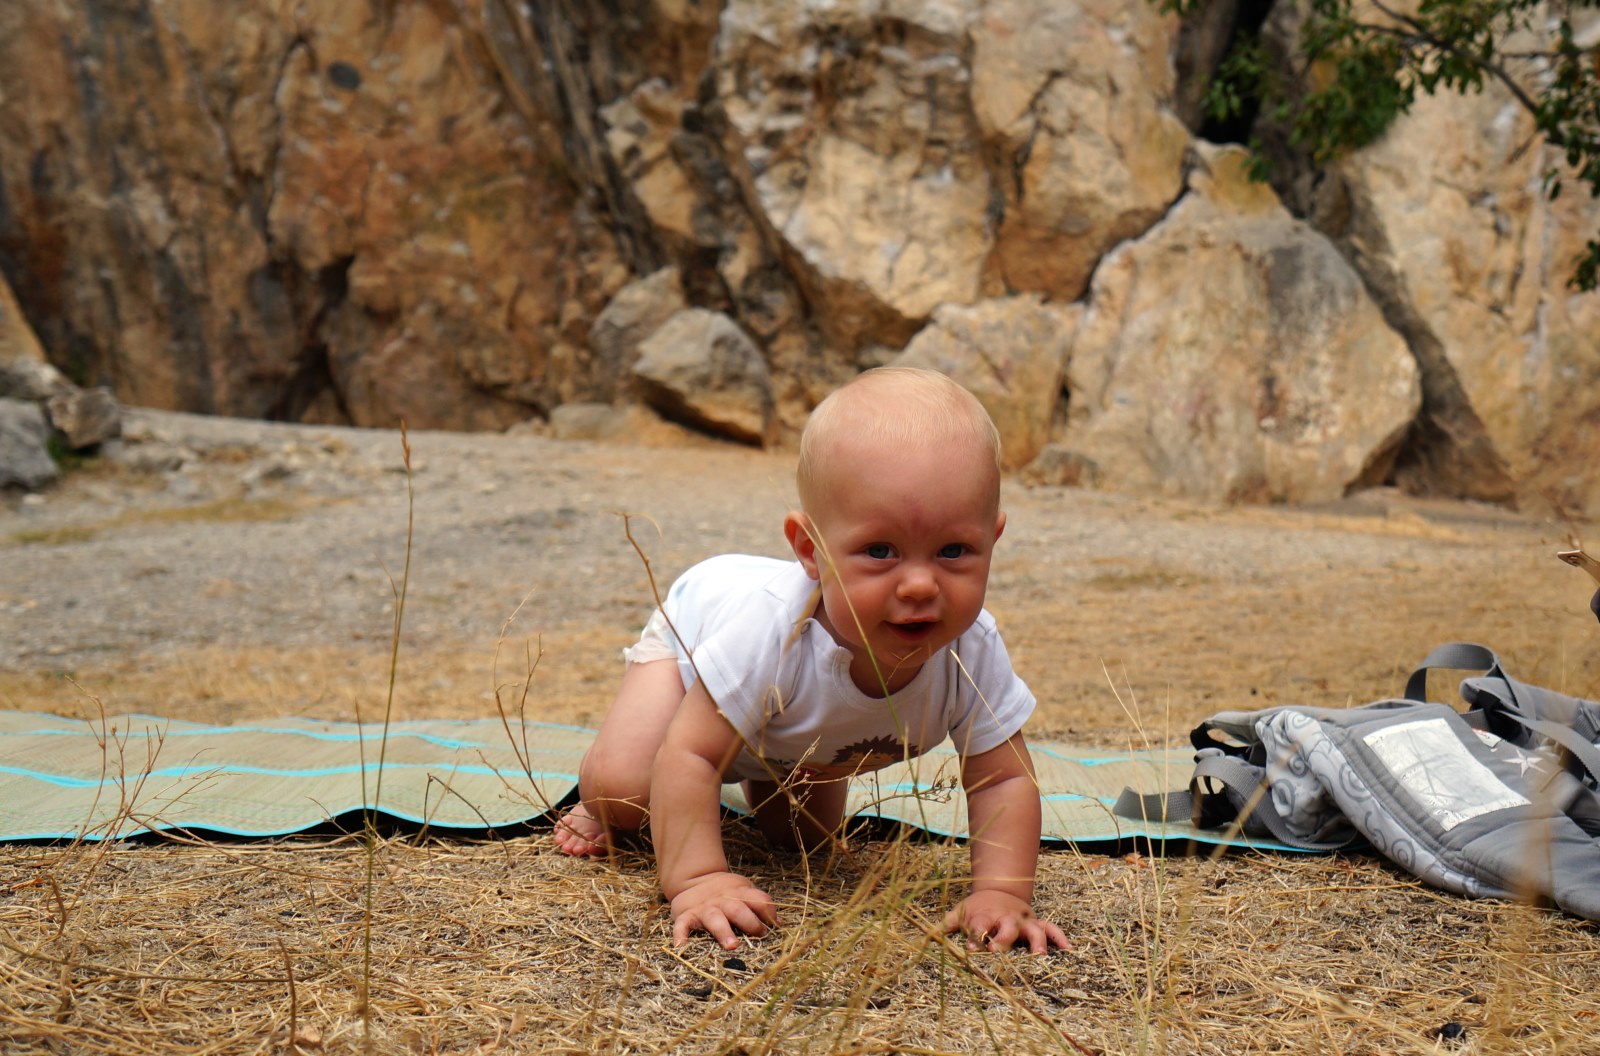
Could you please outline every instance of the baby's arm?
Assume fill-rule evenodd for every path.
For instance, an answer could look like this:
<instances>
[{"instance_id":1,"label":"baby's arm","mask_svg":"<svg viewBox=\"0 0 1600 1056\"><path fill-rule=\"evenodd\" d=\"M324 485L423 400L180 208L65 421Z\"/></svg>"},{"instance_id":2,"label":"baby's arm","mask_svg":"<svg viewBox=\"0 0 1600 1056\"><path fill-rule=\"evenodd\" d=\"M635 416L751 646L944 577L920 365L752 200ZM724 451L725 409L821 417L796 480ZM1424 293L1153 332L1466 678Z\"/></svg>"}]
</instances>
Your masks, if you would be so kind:
<instances>
[{"instance_id":1,"label":"baby's arm","mask_svg":"<svg viewBox=\"0 0 1600 1056\"><path fill-rule=\"evenodd\" d=\"M1070 945L1060 927L1035 917L1031 906L1041 827L1040 795L1025 742L1020 732L997 748L964 759L961 778L967 795L973 880L972 893L949 913L944 921L947 931L961 931L967 936L969 948L1005 949L1022 940L1035 955Z\"/></svg>"},{"instance_id":2,"label":"baby's arm","mask_svg":"<svg viewBox=\"0 0 1600 1056\"><path fill-rule=\"evenodd\" d=\"M672 722L654 762L651 780L651 827L662 891L671 902L674 944L682 945L695 930L705 930L726 949L738 947L737 932L758 936L778 923L772 899L748 880L729 871L722 844L720 798L721 773L740 747L739 735L717 709L700 682L688 691Z\"/></svg>"}]
</instances>

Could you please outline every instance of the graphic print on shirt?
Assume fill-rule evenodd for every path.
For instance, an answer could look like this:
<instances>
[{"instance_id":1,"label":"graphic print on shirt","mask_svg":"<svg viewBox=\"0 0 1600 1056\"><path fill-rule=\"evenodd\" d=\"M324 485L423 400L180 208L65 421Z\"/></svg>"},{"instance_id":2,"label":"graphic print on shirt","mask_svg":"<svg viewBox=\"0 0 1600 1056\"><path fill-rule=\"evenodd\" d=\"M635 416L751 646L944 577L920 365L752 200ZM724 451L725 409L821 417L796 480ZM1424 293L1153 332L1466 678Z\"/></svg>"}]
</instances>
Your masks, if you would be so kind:
<instances>
[{"instance_id":1,"label":"graphic print on shirt","mask_svg":"<svg viewBox=\"0 0 1600 1056\"><path fill-rule=\"evenodd\" d=\"M908 758L907 745L893 736L885 735L865 739L843 747L837 751L832 762L835 767L845 767L854 772L871 772ZM920 754L914 751L908 755Z\"/></svg>"}]
</instances>

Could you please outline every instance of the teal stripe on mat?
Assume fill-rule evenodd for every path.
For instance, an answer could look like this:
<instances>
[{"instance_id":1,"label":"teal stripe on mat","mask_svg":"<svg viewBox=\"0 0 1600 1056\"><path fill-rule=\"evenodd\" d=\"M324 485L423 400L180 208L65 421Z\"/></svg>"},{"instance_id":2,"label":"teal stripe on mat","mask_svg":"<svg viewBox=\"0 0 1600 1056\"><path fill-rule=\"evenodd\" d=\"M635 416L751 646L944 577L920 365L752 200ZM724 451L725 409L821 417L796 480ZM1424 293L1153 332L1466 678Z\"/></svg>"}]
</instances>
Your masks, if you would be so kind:
<instances>
[{"instance_id":1,"label":"teal stripe on mat","mask_svg":"<svg viewBox=\"0 0 1600 1056\"><path fill-rule=\"evenodd\" d=\"M214 726L139 714L87 721L37 713L0 712L0 840L84 838L98 840L178 828L250 837L287 835L375 805L380 813L410 823L474 831L537 820L574 790L579 762L595 731L544 722L515 726L516 747L499 719L392 722L382 753L381 803L370 802L378 787L381 725L283 719L232 726ZM1236 844L1226 834L1114 817L1109 806L1125 786L1148 792L1183 787L1193 766L1191 749L1102 753L1043 743L1032 747L1042 790L1045 842L1068 844L1142 837ZM896 820L942 835L965 835L966 817L955 752L947 746L862 778L852 787L851 812ZM734 810L747 811L738 786L726 786L723 800ZM1286 849L1254 840L1252 846Z\"/></svg>"}]
</instances>

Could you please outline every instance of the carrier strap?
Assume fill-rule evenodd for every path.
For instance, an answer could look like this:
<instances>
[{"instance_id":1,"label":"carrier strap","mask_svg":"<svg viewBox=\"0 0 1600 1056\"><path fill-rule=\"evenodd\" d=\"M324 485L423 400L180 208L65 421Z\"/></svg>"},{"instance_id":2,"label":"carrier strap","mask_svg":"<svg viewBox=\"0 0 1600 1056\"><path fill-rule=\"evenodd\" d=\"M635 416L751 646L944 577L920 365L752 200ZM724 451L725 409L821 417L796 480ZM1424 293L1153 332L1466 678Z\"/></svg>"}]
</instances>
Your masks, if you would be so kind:
<instances>
[{"instance_id":1,"label":"carrier strap","mask_svg":"<svg viewBox=\"0 0 1600 1056\"><path fill-rule=\"evenodd\" d=\"M1426 689L1426 675L1429 670L1436 668L1479 671L1500 678L1507 686L1507 691L1518 705L1510 679L1505 675L1497 655L1487 647L1473 643L1444 643L1433 649L1408 678L1404 695L1406 699L1419 702L1427 702Z\"/></svg>"},{"instance_id":2,"label":"carrier strap","mask_svg":"<svg viewBox=\"0 0 1600 1056\"><path fill-rule=\"evenodd\" d=\"M1313 841L1297 835L1274 807L1260 768L1213 747L1199 752L1189 789L1142 795L1130 788L1125 789L1113 807L1114 815L1132 819L1175 823L1192 822L1200 827L1213 828L1232 823L1243 832L1247 822L1257 822L1280 844L1306 850L1337 850L1350 845L1360 837L1354 836L1334 841ZM1229 805L1226 811L1216 811L1207 805L1220 800Z\"/></svg>"}]
</instances>

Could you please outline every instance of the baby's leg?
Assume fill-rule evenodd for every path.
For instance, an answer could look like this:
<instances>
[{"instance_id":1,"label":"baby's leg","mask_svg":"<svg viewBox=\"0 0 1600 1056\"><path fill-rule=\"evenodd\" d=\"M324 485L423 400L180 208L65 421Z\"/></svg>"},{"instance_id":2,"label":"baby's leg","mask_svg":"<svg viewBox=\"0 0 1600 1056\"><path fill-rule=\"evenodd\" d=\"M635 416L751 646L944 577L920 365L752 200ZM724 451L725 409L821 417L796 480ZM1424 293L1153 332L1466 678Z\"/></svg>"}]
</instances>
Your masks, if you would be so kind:
<instances>
[{"instance_id":1,"label":"baby's leg","mask_svg":"<svg viewBox=\"0 0 1600 1056\"><path fill-rule=\"evenodd\" d=\"M839 832L843 822L849 780L813 781L794 779L781 786L774 782L752 780L744 782L745 795L752 807L758 825L768 840L776 846L809 852L824 844Z\"/></svg>"},{"instance_id":2,"label":"baby's leg","mask_svg":"<svg viewBox=\"0 0 1600 1056\"><path fill-rule=\"evenodd\" d=\"M661 659L627 665L618 692L595 740L580 763L579 778L580 802L558 821L554 838L558 848L571 855L592 856L608 854L612 833L634 833L642 829L647 819L651 766L685 693L675 660Z\"/></svg>"}]
</instances>

